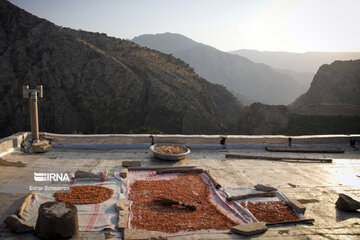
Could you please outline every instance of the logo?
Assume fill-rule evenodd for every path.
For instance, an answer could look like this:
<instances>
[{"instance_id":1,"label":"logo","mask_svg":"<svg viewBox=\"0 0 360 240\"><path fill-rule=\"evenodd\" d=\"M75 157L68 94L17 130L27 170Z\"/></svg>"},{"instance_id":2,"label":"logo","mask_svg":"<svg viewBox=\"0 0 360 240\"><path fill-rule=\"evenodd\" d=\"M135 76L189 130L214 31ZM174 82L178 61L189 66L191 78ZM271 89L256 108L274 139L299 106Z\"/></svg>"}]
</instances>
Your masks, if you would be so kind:
<instances>
[{"instance_id":1,"label":"logo","mask_svg":"<svg viewBox=\"0 0 360 240\"><path fill-rule=\"evenodd\" d=\"M69 174L67 173L38 173L34 172L34 180L37 181L43 182L47 181L51 182L50 181L60 182L59 181L65 182L69 182L70 181Z\"/></svg>"}]
</instances>

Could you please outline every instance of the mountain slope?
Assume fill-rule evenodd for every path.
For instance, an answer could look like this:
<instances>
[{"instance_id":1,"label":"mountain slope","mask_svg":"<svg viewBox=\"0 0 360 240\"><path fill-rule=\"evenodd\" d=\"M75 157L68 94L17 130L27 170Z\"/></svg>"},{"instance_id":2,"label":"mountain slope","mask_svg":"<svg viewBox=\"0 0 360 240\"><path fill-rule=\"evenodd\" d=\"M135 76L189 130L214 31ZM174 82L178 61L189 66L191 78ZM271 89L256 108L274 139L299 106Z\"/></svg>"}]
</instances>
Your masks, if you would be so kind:
<instances>
[{"instance_id":1,"label":"mountain slope","mask_svg":"<svg viewBox=\"0 0 360 240\"><path fill-rule=\"evenodd\" d=\"M263 64L257 64L251 61L246 58L223 52L209 46L199 43L179 34L165 33L164 34L146 35L135 37L132 41L141 45L166 53L172 54L188 63L194 68L197 73L212 82L222 84L229 89L237 94L243 95L255 101L270 104L288 104L301 94L304 93L299 89L299 84L287 75L278 73L268 66Z\"/></svg>"},{"instance_id":2,"label":"mountain slope","mask_svg":"<svg viewBox=\"0 0 360 240\"><path fill-rule=\"evenodd\" d=\"M229 52L230 53L245 57L255 62L260 63L266 64L270 66L280 73L283 73L292 77L300 86L300 91L304 93L308 90L315 74L319 68L324 64L329 64L337 60L353 60L360 59L360 52L312 52L298 53L284 52L262 51L242 49L238 50Z\"/></svg>"},{"instance_id":3,"label":"mountain slope","mask_svg":"<svg viewBox=\"0 0 360 240\"><path fill-rule=\"evenodd\" d=\"M259 103L255 103L251 105L246 107L245 107L241 116L239 120L238 127L238 131L242 134L266 135L275 134L282 134L282 130L287 126L289 122L289 118L290 114L286 106L280 106L266 105Z\"/></svg>"},{"instance_id":4,"label":"mountain slope","mask_svg":"<svg viewBox=\"0 0 360 240\"><path fill-rule=\"evenodd\" d=\"M92 33L61 28L45 20L32 15L6 1L0 0L0 7L0 77L0 110L0 135L4 136L19 131L29 130L28 100L20 98L22 85L44 85L44 98L39 100L40 130L45 131L68 133L75 131L86 133L123 133L142 126L158 129L168 133L226 133L234 129L242 107L235 97L223 87L208 82L200 77L184 62L162 53L144 48L128 41L108 37L104 34Z\"/></svg>"},{"instance_id":5,"label":"mountain slope","mask_svg":"<svg viewBox=\"0 0 360 240\"><path fill-rule=\"evenodd\" d=\"M309 90L304 94L298 98L295 102L291 104L291 108L304 111L308 109L310 114L315 114L320 112L316 109L322 108L324 113L328 112L339 115L341 114L354 115L360 113L360 60L353 61L336 61L329 65L328 64L321 66L316 74Z\"/></svg>"},{"instance_id":6,"label":"mountain slope","mask_svg":"<svg viewBox=\"0 0 360 240\"><path fill-rule=\"evenodd\" d=\"M303 94L304 93L309 89L315 73L302 72L298 72L288 69L273 68L278 72L290 76L299 84L299 92L300 90Z\"/></svg>"},{"instance_id":7,"label":"mountain slope","mask_svg":"<svg viewBox=\"0 0 360 240\"><path fill-rule=\"evenodd\" d=\"M286 135L337 134L355 134L359 132L360 128L360 60L353 61L336 61L329 65L323 65L316 74L309 90L289 106L272 106L256 103L244 108L238 123L238 131L242 134L282 134Z\"/></svg>"},{"instance_id":8,"label":"mountain slope","mask_svg":"<svg viewBox=\"0 0 360 240\"><path fill-rule=\"evenodd\" d=\"M360 60L356 60L354 61L336 61L329 65L325 65L321 66L316 74L309 90L295 101L294 105L334 105L343 104L360 105Z\"/></svg>"}]
</instances>

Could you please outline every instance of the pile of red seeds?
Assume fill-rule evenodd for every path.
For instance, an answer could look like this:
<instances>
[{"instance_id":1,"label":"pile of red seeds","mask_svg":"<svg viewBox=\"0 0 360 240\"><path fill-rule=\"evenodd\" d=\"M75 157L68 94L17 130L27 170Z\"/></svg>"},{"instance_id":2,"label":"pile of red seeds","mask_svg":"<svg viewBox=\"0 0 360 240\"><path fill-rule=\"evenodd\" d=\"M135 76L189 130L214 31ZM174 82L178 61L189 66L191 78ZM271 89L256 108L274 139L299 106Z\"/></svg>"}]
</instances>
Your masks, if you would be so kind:
<instances>
[{"instance_id":1,"label":"pile of red seeds","mask_svg":"<svg viewBox=\"0 0 360 240\"><path fill-rule=\"evenodd\" d=\"M194 231L204 229L210 229L227 230L238 224L219 211L215 205L210 200L210 192L207 186L204 182L200 174L184 174L174 179L168 180L139 180L134 182L130 187L129 200L133 201L131 208L133 215L131 222L132 227L138 229L144 229L154 231L159 231L171 233L182 231ZM196 210L192 211L182 207L176 206L167 206L157 205L154 200L162 197L196 206Z\"/></svg>"},{"instance_id":2,"label":"pile of red seeds","mask_svg":"<svg viewBox=\"0 0 360 240\"><path fill-rule=\"evenodd\" d=\"M54 198L55 197L57 201L64 202L68 202L74 204L95 204L103 202L109 199L110 199L113 194L114 190L104 187L100 186L84 185L79 185L75 186L71 186L71 191L70 193L62 192L58 192L54 194Z\"/></svg>"},{"instance_id":3,"label":"pile of red seeds","mask_svg":"<svg viewBox=\"0 0 360 240\"><path fill-rule=\"evenodd\" d=\"M250 202L242 202L241 205L242 206L248 209L254 216L258 221L269 223L275 223L279 222L299 220L299 219L293 211L287 207L285 203L281 201L274 201L272 202L258 202L254 203Z\"/></svg>"},{"instance_id":4,"label":"pile of red seeds","mask_svg":"<svg viewBox=\"0 0 360 240\"><path fill-rule=\"evenodd\" d=\"M156 150L158 152L169 154L179 154L184 153L187 151L182 148L177 146L159 146L161 147L156 147L155 151Z\"/></svg>"}]
</instances>

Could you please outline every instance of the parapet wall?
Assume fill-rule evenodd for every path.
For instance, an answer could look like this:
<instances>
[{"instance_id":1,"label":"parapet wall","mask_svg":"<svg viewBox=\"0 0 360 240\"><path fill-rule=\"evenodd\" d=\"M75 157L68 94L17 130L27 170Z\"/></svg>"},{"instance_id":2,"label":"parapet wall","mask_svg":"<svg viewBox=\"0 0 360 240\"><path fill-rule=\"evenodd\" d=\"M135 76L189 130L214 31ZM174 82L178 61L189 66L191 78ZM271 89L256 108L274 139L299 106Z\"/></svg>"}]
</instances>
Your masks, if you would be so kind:
<instances>
[{"instance_id":1,"label":"parapet wall","mask_svg":"<svg viewBox=\"0 0 360 240\"><path fill-rule=\"evenodd\" d=\"M29 133L25 132L20 132L18 133L17 133L8 137L7 137L0 139L0 156L1 158L4 154L5 155L14 149L20 147L23 140L27 137Z\"/></svg>"},{"instance_id":2,"label":"parapet wall","mask_svg":"<svg viewBox=\"0 0 360 240\"><path fill-rule=\"evenodd\" d=\"M179 135L175 134L171 135L143 134L93 134L89 135L83 134L78 135L62 134L42 133L41 136L46 139L59 143L61 142L72 143L96 144L109 143L167 143L190 144L243 144L247 143L254 144L289 144L289 140L293 144L350 144L350 140L356 140L360 141L360 134L346 135L318 135L296 136L272 135Z\"/></svg>"},{"instance_id":3,"label":"parapet wall","mask_svg":"<svg viewBox=\"0 0 360 240\"><path fill-rule=\"evenodd\" d=\"M350 141L360 141L360 134L340 135L318 135L296 136L272 135L181 135L175 134L171 135L143 134L65 134L56 134L43 132L39 135L43 139L58 143L83 144L104 144L115 143L138 144L164 143L189 144L273 144L289 144L290 140L292 144L350 144ZM27 132L20 132L8 137L0 139L0 157L10 152L15 148L20 147L23 140L31 134Z\"/></svg>"}]
</instances>

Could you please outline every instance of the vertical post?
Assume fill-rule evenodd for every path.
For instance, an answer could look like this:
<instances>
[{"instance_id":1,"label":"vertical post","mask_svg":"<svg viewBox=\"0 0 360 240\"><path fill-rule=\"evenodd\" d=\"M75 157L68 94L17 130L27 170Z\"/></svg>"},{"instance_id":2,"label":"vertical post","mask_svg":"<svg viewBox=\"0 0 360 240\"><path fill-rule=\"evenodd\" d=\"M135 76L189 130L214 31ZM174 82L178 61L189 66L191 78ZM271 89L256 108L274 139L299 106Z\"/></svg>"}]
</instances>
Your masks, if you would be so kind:
<instances>
[{"instance_id":1,"label":"vertical post","mask_svg":"<svg viewBox=\"0 0 360 240\"><path fill-rule=\"evenodd\" d=\"M30 104L30 110L31 126L32 138L34 143L38 143L40 141L39 138L39 133L38 114L38 110L37 101L38 103L37 91L31 91L29 100Z\"/></svg>"},{"instance_id":2,"label":"vertical post","mask_svg":"<svg viewBox=\"0 0 360 240\"><path fill-rule=\"evenodd\" d=\"M43 89L42 84L35 89L29 89L29 86L23 86L23 97L25 98L29 98L30 112L31 127L32 139L32 152L37 153L42 153L51 150L51 146L49 142L45 140L40 141L39 134L38 110L38 98L42 98L43 96Z\"/></svg>"},{"instance_id":3,"label":"vertical post","mask_svg":"<svg viewBox=\"0 0 360 240\"><path fill-rule=\"evenodd\" d=\"M29 89L29 86L23 86L23 97L25 98L29 98L30 111L31 129L33 143L40 143L39 134L38 111L38 96L41 98L43 95L43 87L38 85L36 89Z\"/></svg>"}]
</instances>

